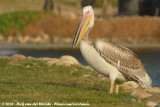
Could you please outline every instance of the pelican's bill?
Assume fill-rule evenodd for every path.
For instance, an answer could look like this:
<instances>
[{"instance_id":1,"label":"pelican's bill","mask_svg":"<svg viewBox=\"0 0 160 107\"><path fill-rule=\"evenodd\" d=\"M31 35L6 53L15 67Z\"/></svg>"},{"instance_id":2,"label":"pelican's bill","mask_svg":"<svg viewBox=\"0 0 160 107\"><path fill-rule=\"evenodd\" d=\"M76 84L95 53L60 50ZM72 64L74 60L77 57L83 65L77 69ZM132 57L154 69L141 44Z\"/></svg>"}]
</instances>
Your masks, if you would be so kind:
<instances>
[{"instance_id":1,"label":"pelican's bill","mask_svg":"<svg viewBox=\"0 0 160 107\"><path fill-rule=\"evenodd\" d=\"M92 18L92 15L88 15L87 13L83 15L82 19L78 28L75 36L73 41L73 45L71 46L76 47L82 38L86 30L88 24Z\"/></svg>"}]
</instances>

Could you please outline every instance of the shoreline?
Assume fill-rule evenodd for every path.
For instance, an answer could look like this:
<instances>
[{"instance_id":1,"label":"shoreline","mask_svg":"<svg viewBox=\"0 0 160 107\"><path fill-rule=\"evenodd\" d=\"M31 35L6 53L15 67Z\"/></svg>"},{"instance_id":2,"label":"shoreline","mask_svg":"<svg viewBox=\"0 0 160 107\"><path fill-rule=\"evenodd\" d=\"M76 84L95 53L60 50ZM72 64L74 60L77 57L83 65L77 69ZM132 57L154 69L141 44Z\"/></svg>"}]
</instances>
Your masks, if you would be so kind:
<instances>
[{"instance_id":1,"label":"shoreline","mask_svg":"<svg viewBox=\"0 0 160 107\"><path fill-rule=\"evenodd\" d=\"M72 47L72 44L27 44L11 43L0 43L0 49L43 49L41 50L45 49L43 50L48 49L79 49L79 46L75 48ZM154 43L150 44L149 43L145 44L128 44L122 43L124 44L118 44L120 45L128 48L141 49L160 49L160 44L152 44Z\"/></svg>"}]
</instances>

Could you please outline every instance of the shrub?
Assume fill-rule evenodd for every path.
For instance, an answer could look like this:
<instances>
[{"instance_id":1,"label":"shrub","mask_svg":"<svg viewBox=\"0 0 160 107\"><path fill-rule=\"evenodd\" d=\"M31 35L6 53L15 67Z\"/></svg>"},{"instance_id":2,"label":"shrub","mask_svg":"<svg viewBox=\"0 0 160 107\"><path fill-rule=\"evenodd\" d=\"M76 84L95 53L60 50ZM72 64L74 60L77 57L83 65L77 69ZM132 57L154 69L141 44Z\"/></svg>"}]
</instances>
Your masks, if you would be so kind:
<instances>
[{"instance_id":1,"label":"shrub","mask_svg":"<svg viewBox=\"0 0 160 107\"><path fill-rule=\"evenodd\" d=\"M22 12L15 12L5 13L0 15L0 34L3 34L1 35L7 36L11 29L15 29L16 31L19 30L24 30L26 26L28 23L32 23L35 17L36 13L37 12L29 11L26 11Z\"/></svg>"}]
</instances>

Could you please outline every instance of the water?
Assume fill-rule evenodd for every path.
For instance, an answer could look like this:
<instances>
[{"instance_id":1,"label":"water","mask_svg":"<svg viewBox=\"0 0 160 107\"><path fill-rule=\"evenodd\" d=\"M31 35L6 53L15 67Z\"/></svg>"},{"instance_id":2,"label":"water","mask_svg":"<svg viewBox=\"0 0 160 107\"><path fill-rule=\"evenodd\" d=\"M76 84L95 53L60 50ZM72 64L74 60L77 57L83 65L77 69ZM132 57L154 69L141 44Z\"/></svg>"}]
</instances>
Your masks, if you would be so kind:
<instances>
[{"instance_id":1,"label":"water","mask_svg":"<svg viewBox=\"0 0 160 107\"><path fill-rule=\"evenodd\" d=\"M160 49L153 49L145 50L147 49L143 50L142 49L140 50L135 50L134 52L137 54L144 64L144 66L147 72L150 76L153 82L152 81L152 86L155 87L160 87ZM73 56L78 59L79 62L84 65L88 65L87 64L83 58L79 50L15 50L7 49L9 50L3 49L1 49L0 52L0 56L9 56L13 54L22 54L26 56L39 57L53 57L58 58L63 55L69 55Z\"/></svg>"}]
</instances>

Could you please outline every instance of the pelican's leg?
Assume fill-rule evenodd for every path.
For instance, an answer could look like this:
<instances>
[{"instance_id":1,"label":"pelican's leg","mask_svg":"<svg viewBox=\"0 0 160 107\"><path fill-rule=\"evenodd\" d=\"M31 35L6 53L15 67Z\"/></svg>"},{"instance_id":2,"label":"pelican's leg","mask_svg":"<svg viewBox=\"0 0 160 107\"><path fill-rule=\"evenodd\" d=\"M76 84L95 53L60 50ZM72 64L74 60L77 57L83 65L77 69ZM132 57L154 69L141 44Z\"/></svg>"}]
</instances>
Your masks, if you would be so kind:
<instances>
[{"instance_id":1,"label":"pelican's leg","mask_svg":"<svg viewBox=\"0 0 160 107\"><path fill-rule=\"evenodd\" d=\"M114 85L115 81L113 80L111 80L110 86L110 90L109 94L112 94L114 89Z\"/></svg>"},{"instance_id":2,"label":"pelican's leg","mask_svg":"<svg viewBox=\"0 0 160 107\"><path fill-rule=\"evenodd\" d=\"M119 86L118 82L116 82L115 92L117 95L119 90Z\"/></svg>"}]
</instances>

